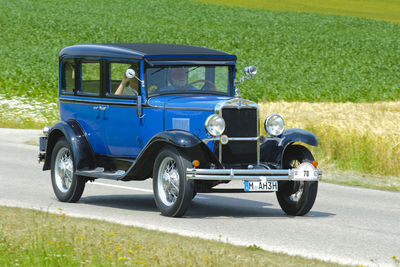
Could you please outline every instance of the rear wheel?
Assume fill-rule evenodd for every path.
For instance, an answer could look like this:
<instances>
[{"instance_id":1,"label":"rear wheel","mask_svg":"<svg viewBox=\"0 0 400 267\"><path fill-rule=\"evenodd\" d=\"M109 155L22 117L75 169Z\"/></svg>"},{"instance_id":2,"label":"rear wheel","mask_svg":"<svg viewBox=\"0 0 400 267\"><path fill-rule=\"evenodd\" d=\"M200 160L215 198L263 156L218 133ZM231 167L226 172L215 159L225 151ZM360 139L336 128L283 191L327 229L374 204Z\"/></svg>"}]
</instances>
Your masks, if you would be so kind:
<instances>
[{"instance_id":1,"label":"rear wheel","mask_svg":"<svg viewBox=\"0 0 400 267\"><path fill-rule=\"evenodd\" d=\"M61 138L54 147L51 158L51 179L54 192L58 199L63 202L77 202L80 198L84 190L86 181L85 179L75 174L75 165L70 144L63 138Z\"/></svg>"},{"instance_id":2,"label":"rear wheel","mask_svg":"<svg viewBox=\"0 0 400 267\"><path fill-rule=\"evenodd\" d=\"M279 183L279 191L276 192L277 199L281 207L288 215L301 216L309 212L315 201L317 195L318 185L317 181L284 181ZM310 151L305 147L298 145L292 145L287 148L284 155L282 165L283 169L289 169L296 168L300 164L304 162L312 162L314 159Z\"/></svg>"},{"instance_id":3,"label":"rear wheel","mask_svg":"<svg viewBox=\"0 0 400 267\"><path fill-rule=\"evenodd\" d=\"M158 155L155 161L153 171L153 190L156 204L162 215L178 217L183 216L190 204L194 194L194 190L193 181L186 179L186 168L190 167L190 164L186 157L174 148L172 147L165 147Z\"/></svg>"}]
</instances>

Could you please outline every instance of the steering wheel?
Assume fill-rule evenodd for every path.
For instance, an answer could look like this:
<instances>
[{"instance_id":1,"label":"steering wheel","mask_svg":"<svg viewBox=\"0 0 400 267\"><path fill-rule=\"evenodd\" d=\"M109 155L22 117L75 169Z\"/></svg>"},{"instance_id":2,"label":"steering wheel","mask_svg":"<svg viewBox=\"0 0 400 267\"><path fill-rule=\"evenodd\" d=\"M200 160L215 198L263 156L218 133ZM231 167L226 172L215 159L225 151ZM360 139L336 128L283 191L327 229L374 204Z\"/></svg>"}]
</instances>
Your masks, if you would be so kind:
<instances>
[{"instance_id":1,"label":"steering wheel","mask_svg":"<svg viewBox=\"0 0 400 267\"><path fill-rule=\"evenodd\" d=\"M208 80L197 80L195 81L194 81L190 83L187 85L186 86L184 89L185 90L189 88L191 86L196 83L201 83L199 82L206 83L207 83L211 85L211 90L215 91L217 90L215 84L212 82ZM202 90L204 90L205 85L205 83L201 89Z\"/></svg>"}]
</instances>

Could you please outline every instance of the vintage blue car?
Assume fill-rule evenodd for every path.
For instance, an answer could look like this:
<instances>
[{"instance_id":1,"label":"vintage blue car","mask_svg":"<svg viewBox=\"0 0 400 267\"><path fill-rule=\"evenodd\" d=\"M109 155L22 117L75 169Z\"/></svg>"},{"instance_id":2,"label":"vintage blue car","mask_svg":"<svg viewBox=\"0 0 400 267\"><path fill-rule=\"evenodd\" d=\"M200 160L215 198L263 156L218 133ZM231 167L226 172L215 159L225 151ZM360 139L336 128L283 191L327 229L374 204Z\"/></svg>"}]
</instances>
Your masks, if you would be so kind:
<instances>
[{"instance_id":1,"label":"vintage blue car","mask_svg":"<svg viewBox=\"0 0 400 267\"><path fill-rule=\"evenodd\" d=\"M247 78L251 79L257 71L255 67L245 67L245 75L236 81L236 55L201 47L170 44L142 43L78 44L64 48L59 54L59 98L61 121L51 127L46 127L40 141L39 161L44 161L43 170L51 170L51 180L55 194L61 202L76 202L81 198L86 182L101 178L127 181L153 179L153 188L156 205L163 215L178 217L184 215L196 193L223 192L275 192L281 208L289 215L304 215L311 209L316 199L318 184L321 173L310 151L298 142L314 146L318 143L317 138L310 132L300 129L285 129L283 117L274 113L265 119L264 126L268 136L260 136L260 118L258 104L241 98L239 90L236 86ZM214 188L218 185L237 180L242 181L240 188Z\"/></svg>"}]
</instances>

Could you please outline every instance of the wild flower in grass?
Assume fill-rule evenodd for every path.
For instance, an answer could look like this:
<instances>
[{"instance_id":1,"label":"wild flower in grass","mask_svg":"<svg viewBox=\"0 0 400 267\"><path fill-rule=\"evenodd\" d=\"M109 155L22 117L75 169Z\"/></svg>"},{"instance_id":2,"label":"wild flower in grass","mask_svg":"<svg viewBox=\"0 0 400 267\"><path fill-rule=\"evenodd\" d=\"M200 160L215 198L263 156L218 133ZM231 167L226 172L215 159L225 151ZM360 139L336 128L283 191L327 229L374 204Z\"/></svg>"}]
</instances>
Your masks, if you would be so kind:
<instances>
[{"instance_id":1,"label":"wild flower in grass","mask_svg":"<svg viewBox=\"0 0 400 267\"><path fill-rule=\"evenodd\" d=\"M124 257L120 257L119 260L122 261L127 261L128 259Z\"/></svg>"},{"instance_id":2,"label":"wild flower in grass","mask_svg":"<svg viewBox=\"0 0 400 267\"><path fill-rule=\"evenodd\" d=\"M132 254L132 250L128 250L128 253Z\"/></svg>"}]
</instances>

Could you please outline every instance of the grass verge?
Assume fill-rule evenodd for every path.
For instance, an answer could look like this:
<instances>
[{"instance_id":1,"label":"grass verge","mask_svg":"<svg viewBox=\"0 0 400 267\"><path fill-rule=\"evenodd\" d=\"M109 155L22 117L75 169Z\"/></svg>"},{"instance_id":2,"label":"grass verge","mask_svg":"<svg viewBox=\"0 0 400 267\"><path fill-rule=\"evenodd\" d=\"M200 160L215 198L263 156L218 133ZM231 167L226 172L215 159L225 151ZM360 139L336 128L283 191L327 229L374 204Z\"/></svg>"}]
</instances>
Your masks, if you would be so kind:
<instances>
[{"instance_id":1,"label":"grass verge","mask_svg":"<svg viewBox=\"0 0 400 267\"><path fill-rule=\"evenodd\" d=\"M220 241L211 241L148 230L136 227L124 226L102 221L72 218L62 213L54 214L25 209L5 207L0 206L0 266L142 266L339 266L337 264L278 253L272 253L261 249L256 245L245 247L231 245Z\"/></svg>"},{"instance_id":2,"label":"grass verge","mask_svg":"<svg viewBox=\"0 0 400 267\"><path fill-rule=\"evenodd\" d=\"M56 123L59 119L58 103L45 100L35 100L31 98L17 97L5 97L0 95L0 128L5 128L37 129L41 129L45 126L50 126Z\"/></svg>"}]
</instances>

